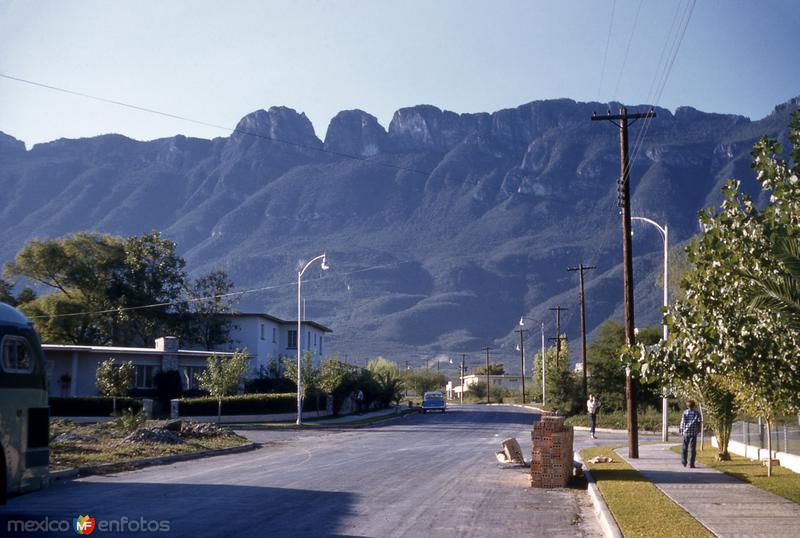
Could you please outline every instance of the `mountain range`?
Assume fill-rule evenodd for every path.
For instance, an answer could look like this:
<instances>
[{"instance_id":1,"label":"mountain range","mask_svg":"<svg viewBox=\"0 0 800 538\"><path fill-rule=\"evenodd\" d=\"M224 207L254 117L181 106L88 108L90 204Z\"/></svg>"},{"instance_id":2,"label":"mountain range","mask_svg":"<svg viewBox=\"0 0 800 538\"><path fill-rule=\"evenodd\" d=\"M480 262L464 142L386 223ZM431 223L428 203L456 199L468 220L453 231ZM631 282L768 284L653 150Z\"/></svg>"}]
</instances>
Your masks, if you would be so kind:
<instances>
[{"instance_id":1,"label":"mountain range","mask_svg":"<svg viewBox=\"0 0 800 538\"><path fill-rule=\"evenodd\" d=\"M176 242L191 274L199 275L222 267L244 293L237 309L296 318L296 277L302 262L327 252L330 272L313 266L304 276L305 316L333 328L328 350L357 361L378 355L414 365L466 353L471 365L481 364L488 346L492 362L504 362L510 372L520 369L514 330L521 315L545 322L546 338L555 337L554 306L564 306L560 327L572 343L572 361L579 357L578 277L566 268L582 263L598 267L585 275L588 338L605 319L622 319L621 230L616 188L620 157L618 128L609 122L591 122L593 112L617 111L619 104L584 103L561 99L535 102L491 113L459 114L425 104L397 110L387 130L372 115L360 110L341 111L331 121L322 141L305 115L283 106L256 111L242 118L230 136L209 140L179 136L142 142L115 134L37 144L27 151L23 142L0 132L0 188L6 195L0 211L0 261L11 260L29 239L58 237L84 229L127 236L157 230ZM656 117L630 126L632 213L668 225L672 246L684 242L698 232L697 211L720 205L720 189L728 177L740 179L748 192L760 194L750 166L752 144L764 134L786 141L791 112L800 107L800 97L777 106L770 115L755 122L743 116L707 113L688 107L655 110ZM660 323L662 241L656 229L635 222L633 246L637 326ZM539 349L538 324L529 322L527 349ZM637 113L651 107L637 106L628 110Z\"/></svg>"}]
</instances>

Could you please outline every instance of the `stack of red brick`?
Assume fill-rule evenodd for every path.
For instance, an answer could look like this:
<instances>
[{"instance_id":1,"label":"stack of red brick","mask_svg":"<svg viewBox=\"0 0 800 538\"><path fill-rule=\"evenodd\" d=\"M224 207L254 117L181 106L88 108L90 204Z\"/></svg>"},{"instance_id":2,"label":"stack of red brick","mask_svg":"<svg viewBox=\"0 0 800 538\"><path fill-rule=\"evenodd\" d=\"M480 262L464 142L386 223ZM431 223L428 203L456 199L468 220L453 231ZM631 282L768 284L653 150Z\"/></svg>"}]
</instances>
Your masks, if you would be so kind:
<instances>
[{"instance_id":1,"label":"stack of red brick","mask_svg":"<svg viewBox=\"0 0 800 538\"><path fill-rule=\"evenodd\" d=\"M564 426L564 417L546 415L533 425L532 438L531 487L549 488L566 486L572 473L573 467L573 426Z\"/></svg>"}]
</instances>

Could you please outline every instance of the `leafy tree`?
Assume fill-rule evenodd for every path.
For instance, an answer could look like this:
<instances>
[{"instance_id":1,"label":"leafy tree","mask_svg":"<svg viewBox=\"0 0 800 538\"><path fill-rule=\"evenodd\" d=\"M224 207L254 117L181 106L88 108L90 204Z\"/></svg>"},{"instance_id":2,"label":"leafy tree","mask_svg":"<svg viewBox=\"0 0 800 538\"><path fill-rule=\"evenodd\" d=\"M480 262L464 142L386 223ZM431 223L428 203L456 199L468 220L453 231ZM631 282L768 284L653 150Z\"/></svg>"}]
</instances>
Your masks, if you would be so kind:
<instances>
[{"instance_id":1,"label":"leafy tree","mask_svg":"<svg viewBox=\"0 0 800 538\"><path fill-rule=\"evenodd\" d=\"M322 361L319 366L319 384L321 389L333 398L333 414L338 415L344 400L352 393L356 375L356 370L353 366L343 362L336 358L330 358Z\"/></svg>"},{"instance_id":2,"label":"leafy tree","mask_svg":"<svg viewBox=\"0 0 800 538\"><path fill-rule=\"evenodd\" d=\"M302 393L301 398L305 399L316 393L320 388L320 373L319 368L314 366L313 361L313 354L305 350L301 358L301 371ZM285 357L283 361L283 373L285 378L292 381L296 384L297 380L297 363L296 358ZM317 398L317 404L319 403Z\"/></svg>"},{"instance_id":3,"label":"leafy tree","mask_svg":"<svg viewBox=\"0 0 800 538\"><path fill-rule=\"evenodd\" d=\"M16 296L13 295L14 282L0 278L0 301L16 307L22 304L30 302L36 299L36 293L31 288L26 287Z\"/></svg>"},{"instance_id":4,"label":"leafy tree","mask_svg":"<svg viewBox=\"0 0 800 538\"><path fill-rule=\"evenodd\" d=\"M625 341L624 326L616 320L608 320L599 327L597 337L589 345L587 350L588 388L589 393L594 394L599 398L604 411L625 411L625 366L620 357ZM642 407L659 404L661 389L656 382L648 383L644 382L639 384L637 403ZM656 327L648 327L639 331L637 335L637 341L646 346L655 344L661 340L661 329Z\"/></svg>"},{"instance_id":5,"label":"leafy tree","mask_svg":"<svg viewBox=\"0 0 800 538\"><path fill-rule=\"evenodd\" d=\"M402 377L404 386L421 397L426 391L442 390L446 382L445 374L429 369L421 369L419 370L405 370Z\"/></svg>"},{"instance_id":6,"label":"leafy tree","mask_svg":"<svg viewBox=\"0 0 800 538\"><path fill-rule=\"evenodd\" d=\"M208 366L200 375L198 379L200 387L218 400L218 422L221 422L221 409L224 396L234 393L240 386L246 370L246 364L248 356L245 352L238 351L230 358L213 355L208 358Z\"/></svg>"},{"instance_id":7,"label":"leafy tree","mask_svg":"<svg viewBox=\"0 0 800 538\"><path fill-rule=\"evenodd\" d=\"M234 285L224 270L217 270L196 279L187 285L185 291L187 302L181 304L181 313L185 321L182 331L185 340L192 344L197 344L207 350L212 350L228 341L230 328L230 318L227 314L231 312L234 304L239 301L239 296L231 296Z\"/></svg>"},{"instance_id":8,"label":"leafy tree","mask_svg":"<svg viewBox=\"0 0 800 538\"><path fill-rule=\"evenodd\" d=\"M757 311L761 309L769 310L786 318L787 325L793 330L800 330L800 239L781 236L776 236L771 242L771 253L774 258L780 261L785 270L781 271L780 267L770 274L751 277L751 286L747 291L747 296L750 300L750 307Z\"/></svg>"},{"instance_id":9,"label":"leafy tree","mask_svg":"<svg viewBox=\"0 0 800 538\"><path fill-rule=\"evenodd\" d=\"M795 113L789 137L794 147L792 153L793 166L780 159L781 148L778 143L765 137L755 145L753 153L757 178L770 201L763 209L758 209L751 198L740 191L740 182L730 180L723 190L723 202L718 212L707 209L699 215L704 232L687 249L688 258L693 267L683 279L687 297L675 304L667 318L671 329L671 339L668 347L654 359L646 360L658 376L666 379L687 380L701 387L713 374L745 409L766 418L769 430L775 415L795 413L800 407L800 370L796 366L796 351L800 345L800 333L792 326L790 313L765 302L751 301L752 290L766 291L765 283L791 276L791 267L775 248L778 238L800 236L800 113Z\"/></svg>"},{"instance_id":10,"label":"leafy tree","mask_svg":"<svg viewBox=\"0 0 800 538\"><path fill-rule=\"evenodd\" d=\"M546 394L545 403L548 408L553 409L564 409L563 402L556 399L556 392L562 393L563 386L559 386L558 390L556 389L557 385L565 383L565 377L560 373L563 372L569 374L569 366L568 362L569 350L568 342L564 342L561 346L560 358L557 358L557 350L556 346L552 346L545 349L544 354L546 365L546 377L545 382ZM534 368L531 391L532 397L541 400L542 394L542 354L540 350L534 357Z\"/></svg>"},{"instance_id":11,"label":"leafy tree","mask_svg":"<svg viewBox=\"0 0 800 538\"><path fill-rule=\"evenodd\" d=\"M109 358L98 365L96 373L96 384L98 388L103 395L112 397L112 401L113 411L116 412L116 398L125 396L134 382L135 369L131 361L116 365L114 358Z\"/></svg>"},{"instance_id":12,"label":"leafy tree","mask_svg":"<svg viewBox=\"0 0 800 538\"><path fill-rule=\"evenodd\" d=\"M369 361L366 369L377 383L378 392L376 395L376 399L382 407L387 407L395 403L400 401L403 396L403 381L400 375L400 370L397 364L382 357Z\"/></svg>"},{"instance_id":13,"label":"leafy tree","mask_svg":"<svg viewBox=\"0 0 800 538\"><path fill-rule=\"evenodd\" d=\"M488 365L489 375L504 375L505 373L504 365L501 363L491 363ZM487 370L487 366L479 366L474 369L473 373L476 375L486 375Z\"/></svg>"},{"instance_id":14,"label":"leafy tree","mask_svg":"<svg viewBox=\"0 0 800 538\"><path fill-rule=\"evenodd\" d=\"M118 315L122 325L120 329L124 339L129 342L147 344L151 342L158 336L178 332L178 318L173 315L175 311L173 304L180 299L186 277L184 272L185 260L176 254L176 243L161 238L160 232L154 231L137 237L133 236L125 240L122 270L111 274L111 286L109 297L114 305L123 308L134 308L134 310L121 310Z\"/></svg>"}]
</instances>

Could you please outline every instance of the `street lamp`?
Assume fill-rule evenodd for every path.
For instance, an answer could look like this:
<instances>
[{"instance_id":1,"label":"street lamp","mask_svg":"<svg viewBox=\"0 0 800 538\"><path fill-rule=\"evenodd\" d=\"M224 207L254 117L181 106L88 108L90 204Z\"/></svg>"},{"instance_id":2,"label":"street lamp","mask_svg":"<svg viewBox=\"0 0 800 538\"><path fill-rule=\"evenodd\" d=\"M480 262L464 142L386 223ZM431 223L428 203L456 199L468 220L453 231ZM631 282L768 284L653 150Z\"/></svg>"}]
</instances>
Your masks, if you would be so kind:
<instances>
[{"instance_id":1,"label":"street lamp","mask_svg":"<svg viewBox=\"0 0 800 538\"><path fill-rule=\"evenodd\" d=\"M545 347L544 324L545 323L541 322L541 351L542 373L542 406L544 407L546 399L546 392L545 388L546 372ZM525 325L524 321L527 320L537 322L539 321L535 319L523 316L521 316L519 322L520 327ZM524 371L523 374L524 377Z\"/></svg>"},{"instance_id":2,"label":"street lamp","mask_svg":"<svg viewBox=\"0 0 800 538\"><path fill-rule=\"evenodd\" d=\"M522 398L522 404L525 405L525 371L524 348L524 333L529 331L526 329L518 329L514 332L518 332L520 337L519 343L515 349L520 352L521 382Z\"/></svg>"},{"instance_id":3,"label":"street lamp","mask_svg":"<svg viewBox=\"0 0 800 538\"><path fill-rule=\"evenodd\" d=\"M631 220L638 220L646 222L657 228L663 239L663 305L666 309L668 305L668 227L665 223L663 227L651 219L644 217L631 217ZM662 441L668 441L668 402L667 393L665 387L662 399ZM663 324L663 341L666 342L668 337L668 328L665 321Z\"/></svg>"},{"instance_id":4,"label":"street lamp","mask_svg":"<svg viewBox=\"0 0 800 538\"><path fill-rule=\"evenodd\" d=\"M297 414L296 425L302 425L302 392L301 369L301 353L302 331L301 304L301 288L302 276L309 267L315 262L321 260L321 267L324 271L329 269L326 258L326 254L324 253L309 261L298 273L297 280L297 336L296 340L297 354Z\"/></svg>"}]
</instances>

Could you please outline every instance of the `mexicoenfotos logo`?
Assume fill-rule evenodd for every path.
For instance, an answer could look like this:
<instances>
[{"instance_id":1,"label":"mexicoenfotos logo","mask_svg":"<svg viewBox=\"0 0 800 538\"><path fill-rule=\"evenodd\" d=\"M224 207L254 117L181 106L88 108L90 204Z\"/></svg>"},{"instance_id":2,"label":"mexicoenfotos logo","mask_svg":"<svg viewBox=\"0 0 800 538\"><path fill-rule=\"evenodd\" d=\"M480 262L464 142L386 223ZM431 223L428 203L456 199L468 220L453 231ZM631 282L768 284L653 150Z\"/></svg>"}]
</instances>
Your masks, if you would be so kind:
<instances>
[{"instance_id":1,"label":"mexicoenfotos logo","mask_svg":"<svg viewBox=\"0 0 800 538\"><path fill-rule=\"evenodd\" d=\"M80 535L88 535L93 533L95 529L96 525L95 518L93 518L88 515L83 516L79 515L78 517L73 519L73 527L76 533Z\"/></svg>"}]
</instances>

